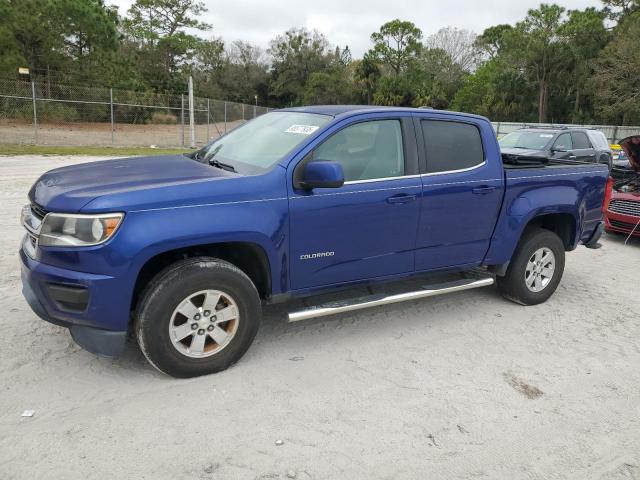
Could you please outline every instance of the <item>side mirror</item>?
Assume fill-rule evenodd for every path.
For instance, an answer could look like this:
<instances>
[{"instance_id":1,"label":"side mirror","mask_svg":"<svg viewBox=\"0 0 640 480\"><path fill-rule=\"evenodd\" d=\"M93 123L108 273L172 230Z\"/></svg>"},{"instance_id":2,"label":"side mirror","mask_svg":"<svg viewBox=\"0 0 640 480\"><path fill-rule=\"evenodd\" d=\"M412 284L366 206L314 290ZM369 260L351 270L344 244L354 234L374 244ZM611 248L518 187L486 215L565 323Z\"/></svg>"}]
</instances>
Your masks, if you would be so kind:
<instances>
[{"instance_id":1,"label":"side mirror","mask_svg":"<svg viewBox=\"0 0 640 480\"><path fill-rule=\"evenodd\" d=\"M552 146L552 151L555 152L567 152L568 150L566 147L562 146L554 146L553 148Z\"/></svg>"},{"instance_id":2,"label":"side mirror","mask_svg":"<svg viewBox=\"0 0 640 480\"><path fill-rule=\"evenodd\" d=\"M311 161L305 165L302 183L304 188L310 189L317 188L338 188L344 185L344 174L342 166L338 162L330 161L320 161Z\"/></svg>"}]
</instances>

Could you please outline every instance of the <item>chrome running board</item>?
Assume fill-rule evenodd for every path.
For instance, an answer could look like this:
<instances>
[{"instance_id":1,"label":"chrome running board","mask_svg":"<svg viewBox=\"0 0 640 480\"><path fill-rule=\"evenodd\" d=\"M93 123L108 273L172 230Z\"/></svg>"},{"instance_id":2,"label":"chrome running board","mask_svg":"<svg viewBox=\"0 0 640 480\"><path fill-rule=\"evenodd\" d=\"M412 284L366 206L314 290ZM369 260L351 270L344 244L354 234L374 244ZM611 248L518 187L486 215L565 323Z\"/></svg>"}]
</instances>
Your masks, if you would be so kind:
<instances>
[{"instance_id":1,"label":"chrome running board","mask_svg":"<svg viewBox=\"0 0 640 480\"><path fill-rule=\"evenodd\" d=\"M293 322L358 310L378 306L424 298L455 292L489 286L494 284L494 278L492 277L477 279L463 279L439 284L429 285L419 290L390 295L376 294L341 301L331 302L311 307L307 309L289 313L288 316L288 321Z\"/></svg>"}]
</instances>

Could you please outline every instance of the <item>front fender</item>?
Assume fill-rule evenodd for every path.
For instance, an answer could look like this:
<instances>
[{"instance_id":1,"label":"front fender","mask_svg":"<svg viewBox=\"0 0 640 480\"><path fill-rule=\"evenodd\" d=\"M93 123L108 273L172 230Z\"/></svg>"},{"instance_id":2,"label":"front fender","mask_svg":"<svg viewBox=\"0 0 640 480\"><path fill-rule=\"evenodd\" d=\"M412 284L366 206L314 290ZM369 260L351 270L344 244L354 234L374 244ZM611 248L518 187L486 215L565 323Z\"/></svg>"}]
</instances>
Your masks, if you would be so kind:
<instances>
[{"instance_id":1,"label":"front fender","mask_svg":"<svg viewBox=\"0 0 640 480\"><path fill-rule=\"evenodd\" d=\"M200 245L230 242L245 242L257 245L266 253L270 266L273 293L279 293L286 288L286 260L287 262L285 235L287 227L287 199L276 199L268 201L251 202L250 207L245 203L176 208L138 212L132 212L128 215L127 224L119 241L121 248L130 249L137 252L131 263L128 276L136 278L145 263L157 255L171 251Z\"/></svg>"}]
</instances>

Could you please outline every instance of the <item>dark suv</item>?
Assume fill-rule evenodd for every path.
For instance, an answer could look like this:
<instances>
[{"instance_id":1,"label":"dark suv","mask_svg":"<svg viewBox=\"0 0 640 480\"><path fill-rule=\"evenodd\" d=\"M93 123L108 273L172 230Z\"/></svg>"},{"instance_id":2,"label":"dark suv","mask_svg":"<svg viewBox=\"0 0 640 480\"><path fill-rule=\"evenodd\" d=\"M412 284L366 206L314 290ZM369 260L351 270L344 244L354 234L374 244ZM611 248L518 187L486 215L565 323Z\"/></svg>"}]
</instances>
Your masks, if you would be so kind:
<instances>
[{"instance_id":1,"label":"dark suv","mask_svg":"<svg viewBox=\"0 0 640 480\"><path fill-rule=\"evenodd\" d=\"M533 157L542 156L554 159L583 161L607 164L611 169L612 163L612 152L605 135L599 130L584 128L544 128L538 127L536 128L523 128L508 134L499 140L502 153Z\"/></svg>"}]
</instances>

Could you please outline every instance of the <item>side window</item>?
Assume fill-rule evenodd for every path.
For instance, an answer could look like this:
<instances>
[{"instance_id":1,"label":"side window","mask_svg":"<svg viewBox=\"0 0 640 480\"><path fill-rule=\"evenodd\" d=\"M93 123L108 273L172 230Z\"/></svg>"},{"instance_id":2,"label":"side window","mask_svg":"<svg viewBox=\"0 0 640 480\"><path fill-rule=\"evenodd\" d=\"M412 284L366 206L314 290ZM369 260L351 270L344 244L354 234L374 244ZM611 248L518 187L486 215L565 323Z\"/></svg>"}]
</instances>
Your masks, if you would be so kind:
<instances>
[{"instance_id":1,"label":"side window","mask_svg":"<svg viewBox=\"0 0 640 480\"><path fill-rule=\"evenodd\" d=\"M399 120L380 120L359 123L346 127L329 138L313 151L313 160L336 161L342 165L346 181L369 180L373 179L400 176L404 175L405 169L401 124Z\"/></svg>"},{"instance_id":2,"label":"side window","mask_svg":"<svg viewBox=\"0 0 640 480\"><path fill-rule=\"evenodd\" d=\"M586 134L582 132L572 132L571 134L573 146L574 149L588 149L592 148L592 147Z\"/></svg>"},{"instance_id":3,"label":"side window","mask_svg":"<svg viewBox=\"0 0 640 480\"><path fill-rule=\"evenodd\" d=\"M465 169L480 165L484 162L484 152L479 129L475 126L470 124L436 120L423 120L421 123L425 144L427 160L427 173L434 173Z\"/></svg>"},{"instance_id":4,"label":"side window","mask_svg":"<svg viewBox=\"0 0 640 480\"><path fill-rule=\"evenodd\" d=\"M569 133L564 133L560 135L559 135L555 142L553 146L554 149L558 149L571 150L573 149L573 145L571 139L571 137Z\"/></svg>"}]
</instances>

